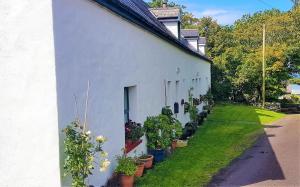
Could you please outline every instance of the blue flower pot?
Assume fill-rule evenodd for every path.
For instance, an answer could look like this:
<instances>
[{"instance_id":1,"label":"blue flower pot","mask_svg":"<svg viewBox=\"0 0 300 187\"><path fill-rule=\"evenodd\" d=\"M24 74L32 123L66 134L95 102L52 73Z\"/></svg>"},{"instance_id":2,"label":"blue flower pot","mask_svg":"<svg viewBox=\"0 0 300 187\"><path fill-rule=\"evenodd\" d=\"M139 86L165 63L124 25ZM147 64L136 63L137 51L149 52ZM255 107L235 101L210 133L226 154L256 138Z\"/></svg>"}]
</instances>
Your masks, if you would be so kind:
<instances>
[{"instance_id":1,"label":"blue flower pot","mask_svg":"<svg viewBox=\"0 0 300 187\"><path fill-rule=\"evenodd\" d=\"M150 152L154 157L154 162L157 163L162 162L165 158L165 151L162 149L158 149L160 150L151 150Z\"/></svg>"}]
</instances>

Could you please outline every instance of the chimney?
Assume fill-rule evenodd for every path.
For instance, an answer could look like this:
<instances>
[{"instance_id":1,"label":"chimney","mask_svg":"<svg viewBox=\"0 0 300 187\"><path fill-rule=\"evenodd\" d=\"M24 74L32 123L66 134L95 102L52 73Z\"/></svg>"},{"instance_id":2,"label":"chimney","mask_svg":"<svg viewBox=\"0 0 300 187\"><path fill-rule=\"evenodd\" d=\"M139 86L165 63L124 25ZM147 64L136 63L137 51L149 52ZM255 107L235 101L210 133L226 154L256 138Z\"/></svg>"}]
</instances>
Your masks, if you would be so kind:
<instances>
[{"instance_id":1,"label":"chimney","mask_svg":"<svg viewBox=\"0 0 300 187\"><path fill-rule=\"evenodd\" d=\"M167 8L167 0L163 0L163 8Z\"/></svg>"},{"instance_id":2,"label":"chimney","mask_svg":"<svg viewBox=\"0 0 300 187\"><path fill-rule=\"evenodd\" d=\"M164 24L167 29L177 38L179 39L180 37L180 30L181 16L181 12L179 7L168 7L167 4L168 1L167 0L163 0L163 8L151 8L149 9L154 16L163 24Z\"/></svg>"}]
</instances>

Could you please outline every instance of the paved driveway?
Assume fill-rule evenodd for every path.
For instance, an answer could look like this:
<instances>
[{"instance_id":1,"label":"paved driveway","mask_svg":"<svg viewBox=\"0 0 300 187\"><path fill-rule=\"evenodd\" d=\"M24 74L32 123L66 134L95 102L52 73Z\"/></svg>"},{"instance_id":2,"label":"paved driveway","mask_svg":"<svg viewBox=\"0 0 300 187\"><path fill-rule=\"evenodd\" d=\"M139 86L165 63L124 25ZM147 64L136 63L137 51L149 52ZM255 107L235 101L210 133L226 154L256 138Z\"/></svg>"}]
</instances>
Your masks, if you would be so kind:
<instances>
[{"instance_id":1,"label":"paved driveway","mask_svg":"<svg viewBox=\"0 0 300 187\"><path fill-rule=\"evenodd\" d=\"M288 116L274 123L274 124L265 126L265 133L252 148L247 151L228 168L220 173L209 186L222 186L226 187L239 186L263 186L300 187L300 115L288 115Z\"/></svg>"}]
</instances>

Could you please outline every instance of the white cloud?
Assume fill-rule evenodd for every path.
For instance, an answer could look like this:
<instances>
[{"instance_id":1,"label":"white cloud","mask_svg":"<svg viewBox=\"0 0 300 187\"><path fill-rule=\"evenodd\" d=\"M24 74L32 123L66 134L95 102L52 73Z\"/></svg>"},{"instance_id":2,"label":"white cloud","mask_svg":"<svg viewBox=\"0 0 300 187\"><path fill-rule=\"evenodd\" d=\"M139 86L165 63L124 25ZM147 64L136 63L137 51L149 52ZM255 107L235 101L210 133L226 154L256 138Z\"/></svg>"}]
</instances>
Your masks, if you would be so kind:
<instances>
[{"instance_id":1,"label":"white cloud","mask_svg":"<svg viewBox=\"0 0 300 187\"><path fill-rule=\"evenodd\" d=\"M228 25L232 24L238 19L242 17L243 13L238 11L229 10L221 9L207 9L201 12L196 12L198 11L191 12L197 17L202 17L209 16L215 19L220 24L224 25Z\"/></svg>"}]
</instances>

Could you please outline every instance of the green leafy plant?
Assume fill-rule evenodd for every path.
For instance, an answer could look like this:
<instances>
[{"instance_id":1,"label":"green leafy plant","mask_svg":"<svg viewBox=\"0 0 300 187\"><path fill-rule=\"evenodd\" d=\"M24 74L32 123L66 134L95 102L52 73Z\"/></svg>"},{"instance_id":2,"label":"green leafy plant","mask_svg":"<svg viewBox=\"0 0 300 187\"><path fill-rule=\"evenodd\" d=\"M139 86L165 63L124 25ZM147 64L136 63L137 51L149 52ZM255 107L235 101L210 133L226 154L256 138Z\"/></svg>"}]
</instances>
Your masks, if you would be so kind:
<instances>
[{"instance_id":1,"label":"green leafy plant","mask_svg":"<svg viewBox=\"0 0 300 187\"><path fill-rule=\"evenodd\" d=\"M91 131L85 131L83 127L79 121L74 121L63 130L65 134L64 145L64 152L66 156L64 163L65 176L69 174L72 178L72 187L86 187L85 179L92 173L95 153L100 152L103 157L107 157L107 153L103 151L102 146L106 140L103 136L99 136L92 142ZM108 167L110 163L107 159L101 161L100 167L100 171L104 171Z\"/></svg>"},{"instance_id":2,"label":"green leafy plant","mask_svg":"<svg viewBox=\"0 0 300 187\"><path fill-rule=\"evenodd\" d=\"M183 133L182 126L182 125L179 120L175 119L175 120L173 124L173 133L172 140L175 140L180 138Z\"/></svg>"},{"instance_id":3,"label":"green leafy plant","mask_svg":"<svg viewBox=\"0 0 300 187\"><path fill-rule=\"evenodd\" d=\"M134 159L130 157L127 157L125 153L124 155L120 156L117 157L118 165L116 169L115 168L115 172L119 174L123 174L129 176L133 176L135 173L137 168L136 163Z\"/></svg>"},{"instance_id":4,"label":"green leafy plant","mask_svg":"<svg viewBox=\"0 0 300 187\"><path fill-rule=\"evenodd\" d=\"M125 124L125 139L128 140L136 141L140 139L144 134L144 132L141 124L139 123L134 122L130 120L130 121Z\"/></svg>"},{"instance_id":5,"label":"green leafy plant","mask_svg":"<svg viewBox=\"0 0 300 187\"><path fill-rule=\"evenodd\" d=\"M194 98L193 100L193 95L191 91L194 89L192 87L189 91L189 104L190 106L188 110L190 117L191 122L196 122L198 117L197 114L198 116L198 110L194 102L193 103Z\"/></svg>"},{"instance_id":6,"label":"green leafy plant","mask_svg":"<svg viewBox=\"0 0 300 187\"><path fill-rule=\"evenodd\" d=\"M148 148L153 149L164 149L168 147L171 143L173 128L172 123L169 117L161 114L157 116L148 117L144 123L144 129L146 134L147 140L147 144Z\"/></svg>"},{"instance_id":7,"label":"green leafy plant","mask_svg":"<svg viewBox=\"0 0 300 187\"><path fill-rule=\"evenodd\" d=\"M184 102L184 113L188 113L190 106L189 102Z\"/></svg>"},{"instance_id":8,"label":"green leafy plant","mask_svg":"<svg viewBox=\"0 0 300 187\"><path fill-rule=\"evenodd\" d=\"M170 118L172 118L173 114L172 109L171 111L170 106L166 106L162 108L162 110L161 114L168 116Z\"/></svg>"},{"instance_id":9,"label":"green leafy plant","mask_svg":"<svg viewBox=\"0 0 300 187\"><path fill-rule=\"evenodd\" d=\"M211 90L212 89L209 89L206 94L205 93L203 100L204 98L205 103L206 101L208 105L213 105L214 100L213 102L213 96Z\"/></svg>"},{"instance_id":10,"label":"green leafy plant","mask_svg":"<svg viewBox=\"0 0 300 187\"><path fill-rule=\"evenodd\" d=\"M172 130L171 140L179 139L182 134L182 123L181 125L180 121L173 117L173 113L169 106L167 106L162 108L162 114L167 116L170 119L172 127L171 126Z\"/></svg>"}]
</instances>

